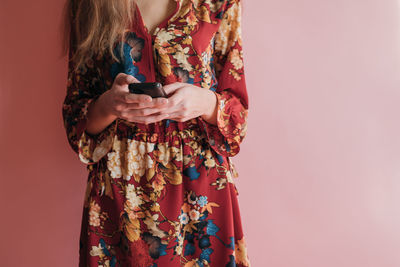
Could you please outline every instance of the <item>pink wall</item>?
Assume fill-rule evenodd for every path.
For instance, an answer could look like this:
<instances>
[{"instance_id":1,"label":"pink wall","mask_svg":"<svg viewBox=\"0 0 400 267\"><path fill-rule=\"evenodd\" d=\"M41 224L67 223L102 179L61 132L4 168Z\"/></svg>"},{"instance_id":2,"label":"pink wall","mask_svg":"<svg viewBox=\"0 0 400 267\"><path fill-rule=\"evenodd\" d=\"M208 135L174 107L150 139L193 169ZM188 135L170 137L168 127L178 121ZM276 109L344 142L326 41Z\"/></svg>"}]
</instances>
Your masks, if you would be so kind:
<instances>
[{"instance_id":1,"label":"pink wall","mask_svg":"<svg viewBox=\"0 0 400 267\"><path fill-rule=\"evenodd\" d=\"M400 267L400 74L400 3L393 0L338 0L332 1L302 0L244 1L243 31L245 62L250 103L248 134L237 157L233 158L240 175L237 181L242 216L248 243L248 251L254 267ZM77 266L78 240L82 204L87 171L68 147L61 119L61 104L65 93L66 73L66 58L58 58L58 34L62 1L25 1L21 7L21 2L2 0L0 4L0 87L0 145L3 150L0 156L1 182L0 258L2 266L25 266L64 267Z\"/></svg>"}]
</instances>

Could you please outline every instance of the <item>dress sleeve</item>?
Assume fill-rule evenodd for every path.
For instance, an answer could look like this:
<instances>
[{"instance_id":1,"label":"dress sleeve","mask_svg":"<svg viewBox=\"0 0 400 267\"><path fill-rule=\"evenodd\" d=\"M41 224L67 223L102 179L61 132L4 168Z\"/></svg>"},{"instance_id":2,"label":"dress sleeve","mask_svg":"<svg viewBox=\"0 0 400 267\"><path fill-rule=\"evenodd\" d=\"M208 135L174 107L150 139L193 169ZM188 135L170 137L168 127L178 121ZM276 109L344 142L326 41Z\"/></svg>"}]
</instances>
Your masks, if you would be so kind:
<instances>
[{"instance_id":1,"label":"dress sleeve","mask_svg":"<svg viewBox=\"0 0 400 267\"><path fill-rule=\"evenodd\" d=\"M242 5L240 0L227 0L222 9L222 19L214 38L214 53L213 58L217 83L216 88L214 92L217 98L217 125L210 124L200 117L199 118L200 123L206 132L208 141L211 147L219 154L230 157L236 155L240 149L240 145L246 134L247 127L248 107L248 97L245 79L243 57L241 33L241 19Z\"/></svg>"},{"instance_id":2,"label":"dress sleeve","mask_svg":"<svg viewBox=\"0 0 400 267\"><path fill-rule=\"evenodd\" d=\"M95 135L90 134L86 132L87 112L89 107L106 89L101 74L100 67L101 61L93 58L76 72L73 71L75 65L71 59L74 53L74 49L70 41L68 68L67 88L65 98L62 107L62 113L64 126L69 144L78 156L80 161L88 165L94 164L107 154L110 149L111 149L117 126L117 118L101 132Z\"/></svg>"}]
</instances>

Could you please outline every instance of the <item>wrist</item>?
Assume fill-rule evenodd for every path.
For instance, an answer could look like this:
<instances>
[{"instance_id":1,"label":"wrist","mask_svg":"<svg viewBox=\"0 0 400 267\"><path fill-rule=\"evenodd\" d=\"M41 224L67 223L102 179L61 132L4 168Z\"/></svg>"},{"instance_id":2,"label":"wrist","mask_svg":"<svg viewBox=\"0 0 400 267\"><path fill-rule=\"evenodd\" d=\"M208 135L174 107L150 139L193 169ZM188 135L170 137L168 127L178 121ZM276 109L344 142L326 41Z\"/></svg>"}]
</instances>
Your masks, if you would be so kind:
<instances>
[{"instance_id":1,"label":"wrist","mask_svg":"<svg viewBox=\"0 0 400 267\"><path fill-rule=\"evenodd\" d=\"M117 119L117 116L113 115L107 108L107 100L106 102L103 94L92 100L88 108L88 112L86 116L87 120L85 132L92 136L95 136L102 132L104 129Z\"/></svg>"},{"instance_id":2,"label":"wrist","mask_svg":"<svg viewBox=\"0 0 400 267\"><path fill-rule=\"evenodd\" d=\"M206 101L206 103L208 103L207 107L205 111L201 116L206 122L216 125L217 123L217 118L216 120L217 114L218 104L218 100L217 96L215 92L211 90L206 90L207 95L208 97Z\"/></svg>"},{"instance_id":3,"label":"wrist","mask_svg":"<svg viewBox=\"0 0 400 267\"><path fill-rule=\"evenodd\" d=\"M108 92L110 91L106 91L98 97L94 104L97 105L98 112L99 112L101 116L108 119L109 120L118 118L117 117L117 116L113 114L109 108L108 107L106 99L108 96Z\"/></svg>"}]
</instances>

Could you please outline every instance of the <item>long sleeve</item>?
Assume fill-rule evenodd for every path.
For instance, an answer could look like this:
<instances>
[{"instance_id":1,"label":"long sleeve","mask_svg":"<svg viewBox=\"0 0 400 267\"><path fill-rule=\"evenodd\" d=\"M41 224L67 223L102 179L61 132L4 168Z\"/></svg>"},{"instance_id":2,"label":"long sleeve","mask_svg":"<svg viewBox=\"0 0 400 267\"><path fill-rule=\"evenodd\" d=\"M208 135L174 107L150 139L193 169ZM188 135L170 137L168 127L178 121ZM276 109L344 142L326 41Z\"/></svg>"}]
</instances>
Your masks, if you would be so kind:
<instances>
[{"instance_id":1,"label":"long sleeve","mask_svg":"<svg viewBox=\"0 0 400 267\"><path fill-rule=\"evenodd\" d=\"M245 79L243 57L241 33L241 19L242 9L240 0L227 0L222 7L222 19L214 38L214 54L213 59L217 81L217 86L214 92L217 97L217 125L209 124L200 117L199 121L206 132L209 144L219 154L230 157L234 156L239 152L241 143L246 135L248 111L248 98Z\"/></svg>"},{"instance_id":2,"label":"long sleeve","mask_svg":"<svg viewBox=\"0 0 400 267\"><path fill-rule=\"evenodd\" d=\"M107 154L110 149L111 149L116 130L117 120L114 121L101 132L95 135L90 134L86 131L87 113L89 105L95 100L106 90L104 82L102 79L100 68L102 61L94 59L76 72L73 72L74 64L71 59L74 52L71 40L69 52L68 74L66 95L62 107L62 113L65 131L67 135L68 141L73 150L78 154L80 160L84 163L88 165L94 164Z\"/></svg>"}]
</instances>

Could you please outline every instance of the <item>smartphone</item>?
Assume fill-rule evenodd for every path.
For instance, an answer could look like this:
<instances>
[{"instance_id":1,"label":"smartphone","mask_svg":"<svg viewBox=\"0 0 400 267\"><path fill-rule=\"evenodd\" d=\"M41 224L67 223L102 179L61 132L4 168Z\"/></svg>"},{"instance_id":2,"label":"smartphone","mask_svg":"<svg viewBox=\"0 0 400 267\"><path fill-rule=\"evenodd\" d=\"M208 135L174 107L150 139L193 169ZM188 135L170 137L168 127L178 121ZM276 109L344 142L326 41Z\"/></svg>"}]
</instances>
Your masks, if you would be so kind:
<instances>
[{"instance_id":1,"label":"smartphone","mask_svg":"<svg viewBox=\"0 0 400 267\"><path fill-rule=\"evenodd\" d=\"M162 87L161 83L157 82L145 82L141 83L132 83L128 85L128 86L130 93L141 94L146 94L152 97L152 98L163 97L167 97L166 93L165 92Z\"/></svg>"}]
</instances>

